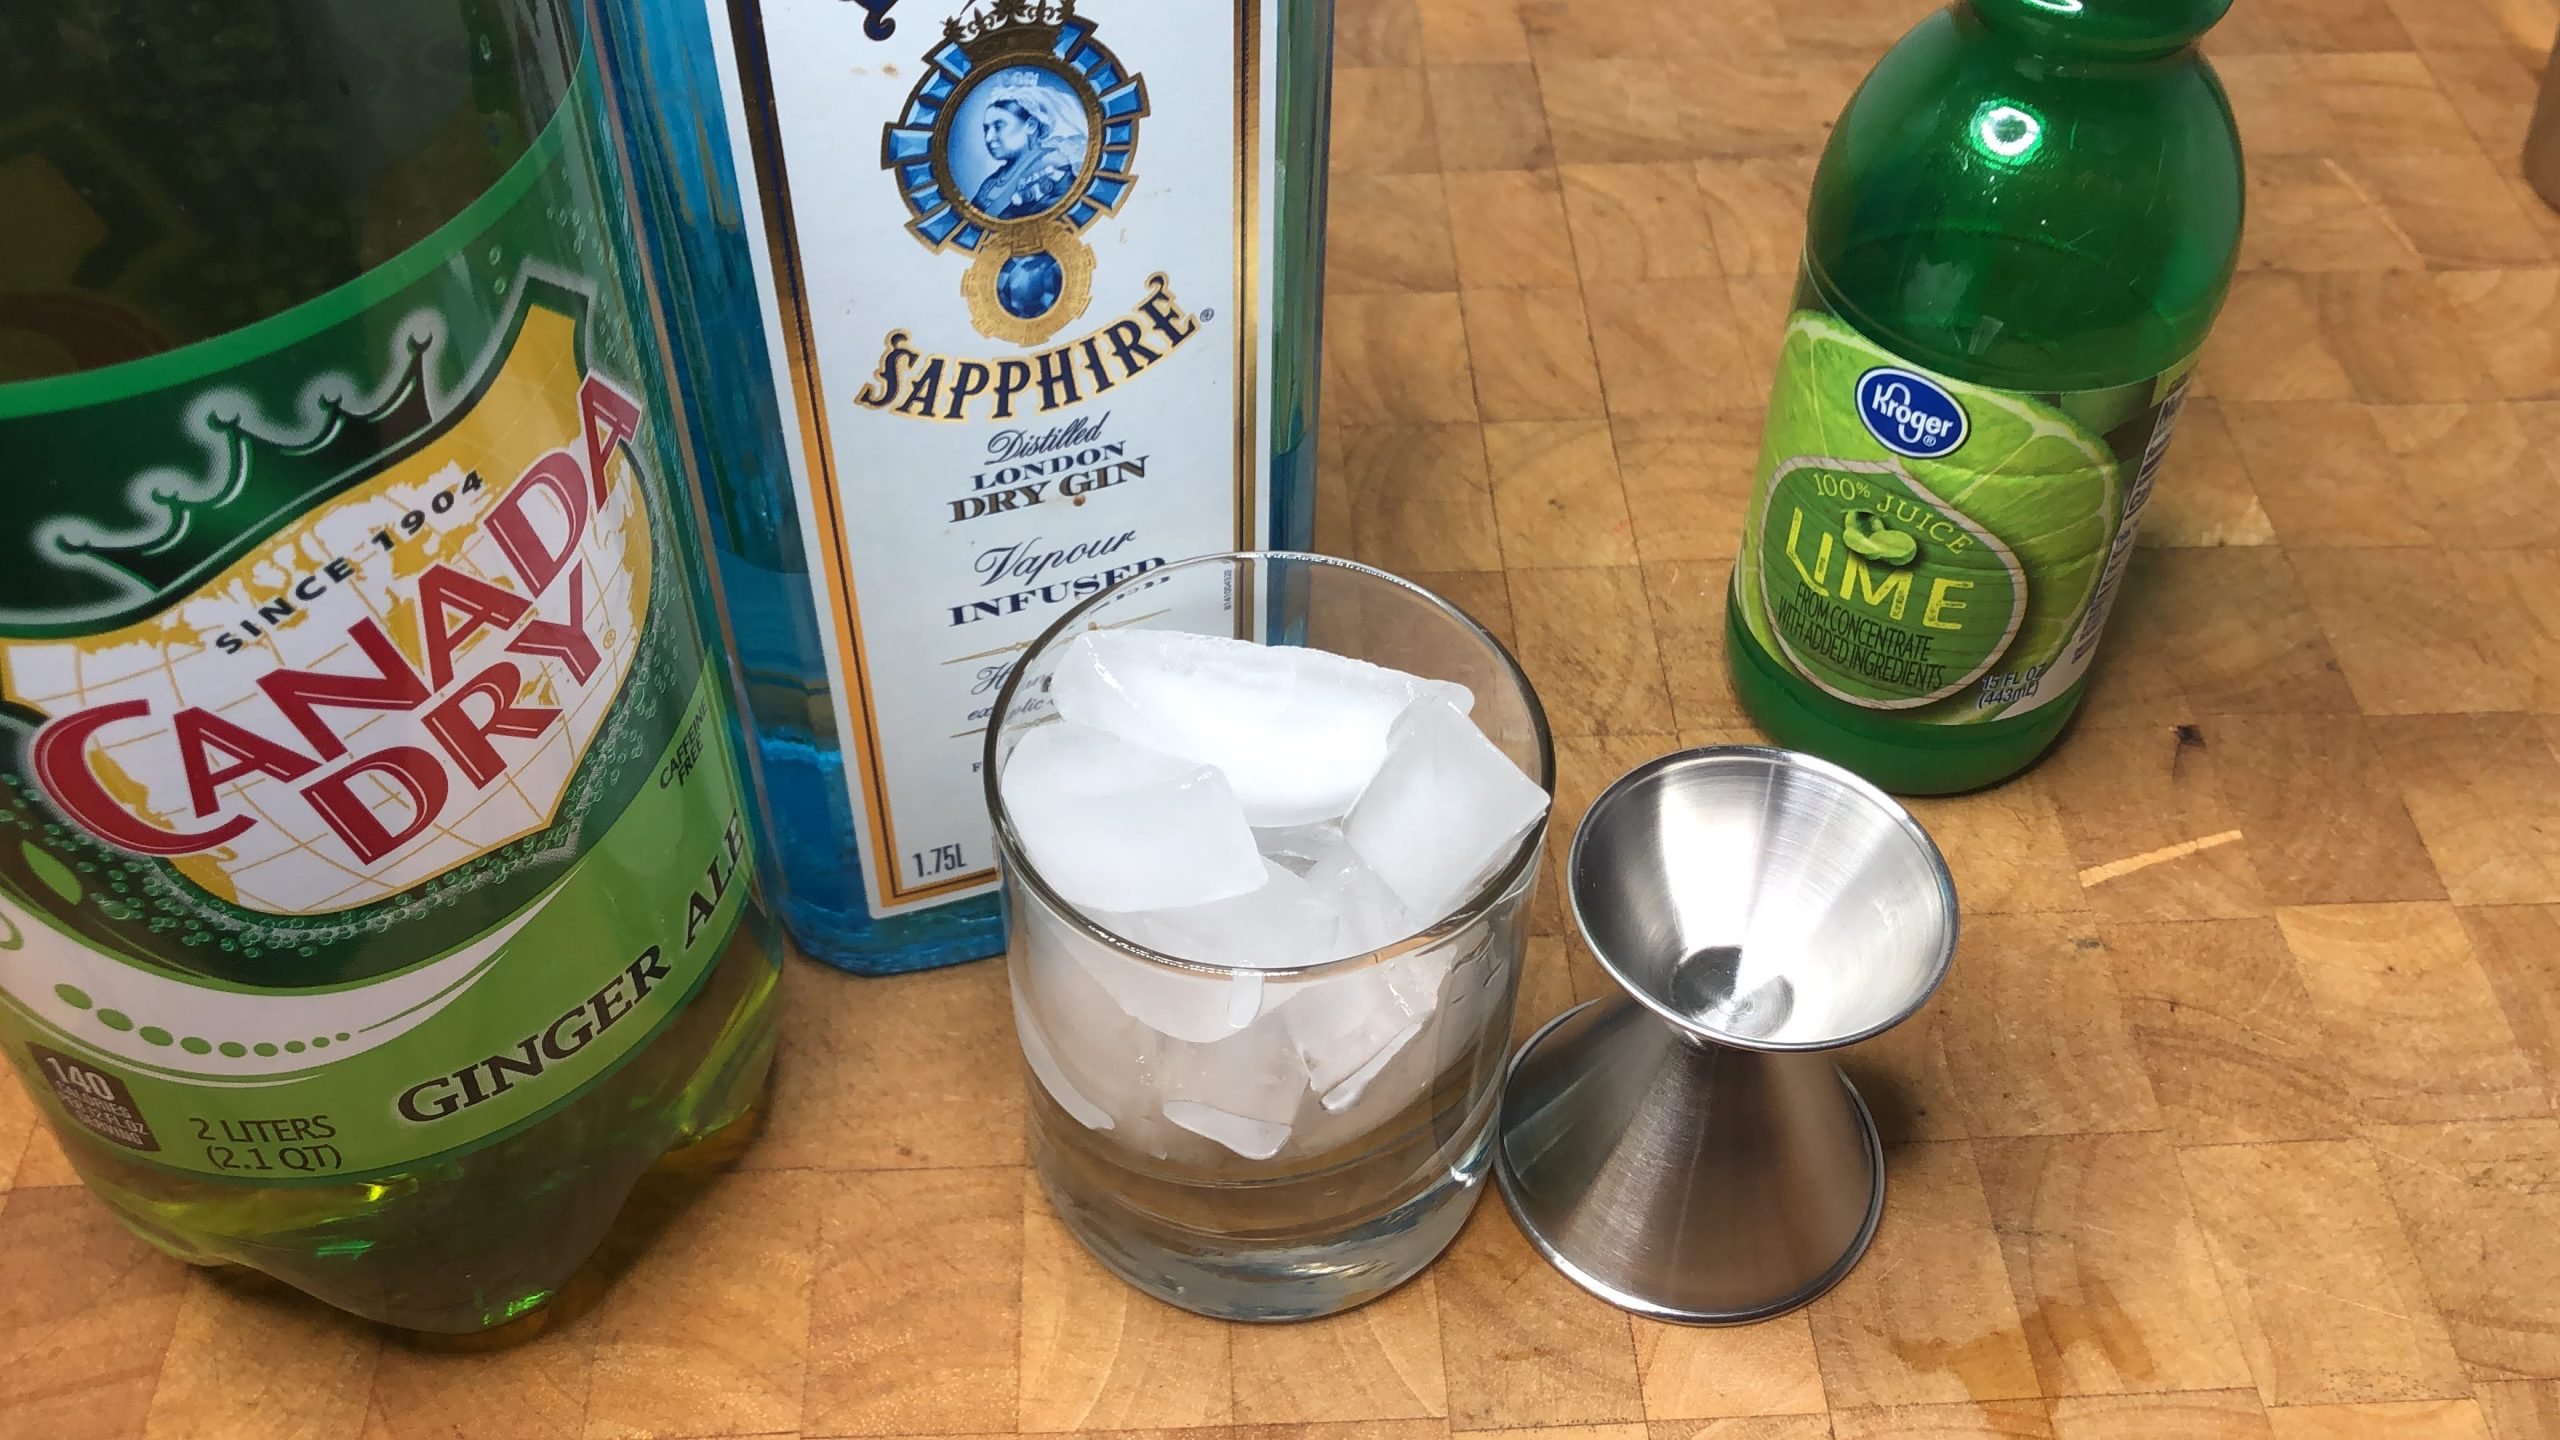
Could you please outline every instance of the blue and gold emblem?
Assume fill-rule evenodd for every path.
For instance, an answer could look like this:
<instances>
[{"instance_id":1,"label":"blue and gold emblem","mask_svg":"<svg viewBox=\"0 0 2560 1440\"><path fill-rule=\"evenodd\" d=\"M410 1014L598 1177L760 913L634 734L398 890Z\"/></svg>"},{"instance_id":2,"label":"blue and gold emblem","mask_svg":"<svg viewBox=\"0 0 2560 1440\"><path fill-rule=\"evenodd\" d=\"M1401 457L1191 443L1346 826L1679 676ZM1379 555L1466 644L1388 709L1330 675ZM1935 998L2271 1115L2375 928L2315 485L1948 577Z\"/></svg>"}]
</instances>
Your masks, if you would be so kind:
<instances>
[{"instance_id":1,"label":"blue and gold emblem","mask_svg":"<svg viewBox=\"0 0 2560 1440\"><path fill-rule=\"evenodd\" d=\"M1117 211L1131 190L1140 121L1149 114L1144 83L1093 38L1096 26L1075 14L1075 0L984 0L950 19L898 121L884 127L882 165L894 175L912 217L907 227L928 250L965 252L974 258L961 283L976 330L993 339L1021 345L1038 345L1083 314L1091 299L1095 256L1081 236L1096 220Z\"/></svg>"}]
</instances>

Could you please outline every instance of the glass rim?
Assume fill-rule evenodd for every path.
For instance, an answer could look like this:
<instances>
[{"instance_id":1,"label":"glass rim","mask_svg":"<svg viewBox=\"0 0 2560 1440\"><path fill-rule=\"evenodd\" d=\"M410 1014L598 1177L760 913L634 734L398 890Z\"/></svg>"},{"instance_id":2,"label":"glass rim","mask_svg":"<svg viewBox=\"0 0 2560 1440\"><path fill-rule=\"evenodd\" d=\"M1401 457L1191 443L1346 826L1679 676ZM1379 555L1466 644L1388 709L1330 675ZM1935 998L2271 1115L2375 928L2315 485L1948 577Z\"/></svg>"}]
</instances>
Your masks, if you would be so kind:
<instances>
[{"instance_id":1,"label":"glass rim","mask_svg":"<svg viewBox=\"0 0 2560 1440\"><path fill-rule=\"evenodd\" d=\"M1382 569L1334 556L1286 550L1248 550L1198 555L1131 576L1074 605L1032 640L1008 673L991 710L982 755L982 781L1006 882L1018 878L1038 899L1081 931L1132 959L1177 972L1217 979L1254 975L1278 980L1347 973L1382 963L1455 934L1489 914L1524 880L1542 848L1554 813L1555 767L1553 739L1541 699L1509 648L1465 611L1423 586ZM1353 572L1393 585L1454 621L1494 655L1524 701L1542 775L1531 776L1549 796L1548 814L1515 844L1509 857L1461 903L1417 932L1370 951L1299 966L1273 967L1230 966L1163 953L1115 931L1057 893L1025 853L1001 794L997 748L1028 661L1050 649L1094 611L1149 580L1178 570L1253 561L1304 562Z\"/></svg>"}]
</instances>

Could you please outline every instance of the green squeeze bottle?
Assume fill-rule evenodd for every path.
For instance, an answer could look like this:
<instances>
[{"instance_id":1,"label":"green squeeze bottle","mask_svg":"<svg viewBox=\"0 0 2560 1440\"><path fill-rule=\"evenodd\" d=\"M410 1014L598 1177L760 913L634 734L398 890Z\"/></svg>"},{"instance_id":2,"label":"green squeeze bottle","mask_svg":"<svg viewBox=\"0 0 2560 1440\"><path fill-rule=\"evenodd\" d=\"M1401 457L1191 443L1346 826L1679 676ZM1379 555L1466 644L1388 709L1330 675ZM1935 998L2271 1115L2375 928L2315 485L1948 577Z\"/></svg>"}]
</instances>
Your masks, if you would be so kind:
<instances>
[{"instance_id":1,"label":"green squeeze bottle","mask_svg":"<svg viewBox=\"0 0 2560 1440\"><path fill-rule=\"evenodd\" d=\"M1958 0L1911 31L1866 78L1834 131L1814 181L1802 273L1778 368L1728 610L1729 662L1741 702L1776 741L1838 761L1896 792L1946 794L1992 784L2025 769L2057 738L2076 708L2197 356L2232 274L2243 215L2243 162L2227 99L2195 44L2230 0Z\"/></svg>"}]
</instances>

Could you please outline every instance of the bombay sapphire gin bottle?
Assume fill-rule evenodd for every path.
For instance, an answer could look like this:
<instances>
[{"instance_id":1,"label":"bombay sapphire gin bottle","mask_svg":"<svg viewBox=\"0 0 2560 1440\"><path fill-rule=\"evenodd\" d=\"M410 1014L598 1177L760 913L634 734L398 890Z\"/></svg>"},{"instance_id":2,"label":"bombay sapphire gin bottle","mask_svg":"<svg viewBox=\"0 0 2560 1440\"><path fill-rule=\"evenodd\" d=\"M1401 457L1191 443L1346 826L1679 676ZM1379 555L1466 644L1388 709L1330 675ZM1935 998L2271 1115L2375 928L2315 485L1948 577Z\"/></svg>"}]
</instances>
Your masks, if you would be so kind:
<instances>
[{"instance_id":1,"label":"bombay sapphire gin bottle","mask_svg":"<svg viewBox=\"0 0 2560 1440\"><path fill-rule=\"evenodd\" d=\"M1060 613L1117 581L1192 555L1244 548L1306 548L1309 536L1332 0L602 0L624 133L643 187L668 336L686 382L693 464L709 515L786 923L804 950L851 971L886 973L976 958L1001 950L994 851L979 772L983 728L1007 667Z\"/></svg>"}]
</instances>

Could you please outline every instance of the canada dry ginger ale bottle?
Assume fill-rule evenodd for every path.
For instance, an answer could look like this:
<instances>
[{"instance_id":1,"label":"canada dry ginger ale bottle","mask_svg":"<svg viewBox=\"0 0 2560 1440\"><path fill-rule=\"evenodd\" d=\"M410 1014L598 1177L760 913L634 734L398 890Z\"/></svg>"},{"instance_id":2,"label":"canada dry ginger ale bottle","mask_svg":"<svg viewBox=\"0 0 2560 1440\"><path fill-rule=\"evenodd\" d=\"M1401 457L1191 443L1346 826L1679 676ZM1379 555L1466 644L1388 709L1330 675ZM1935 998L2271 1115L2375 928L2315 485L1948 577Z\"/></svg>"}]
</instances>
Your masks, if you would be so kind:
<instances>
[{"instance_id":1,"label":"canada dry ginger ale bottle","mask_svg":"<svg viewBox=\"0 0 2560 1440\"><path fill-rule=\"evenodd\" d=\"M591 1251L640 1171L748 1107L768 1065L775 958L756 896L721 669L707 660L659 359L628 281L622 202L580 27L558 0L106 0L0 12L0 791L0 1048L93 1190L139 1233L185 1260L253 1265L350 1311L416 1330L472 1331L539 1306Z\"/></svg>"},{"instance_id":2,"label":"canada dry ginger ale bottle","mask_svg":"<svg viewBox=\"0 0 2560 1440\"><path fill-rule=\"evenodd\" d=\"M1740 699L1775 740L1839 761L1893 790L1937 794L1991 784L2028 766L2055 739L2076 708L2200 348L2232 275L2242 216L2242 161L2226 99L2195 45L2230 0L1958 0L1900 41L1862 85L1834 131L1814 182L1802 276L1782 351L1728 611L1728 655Z\"/></svg>"}]
</instances>

